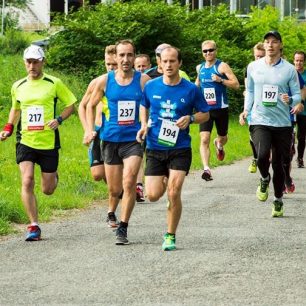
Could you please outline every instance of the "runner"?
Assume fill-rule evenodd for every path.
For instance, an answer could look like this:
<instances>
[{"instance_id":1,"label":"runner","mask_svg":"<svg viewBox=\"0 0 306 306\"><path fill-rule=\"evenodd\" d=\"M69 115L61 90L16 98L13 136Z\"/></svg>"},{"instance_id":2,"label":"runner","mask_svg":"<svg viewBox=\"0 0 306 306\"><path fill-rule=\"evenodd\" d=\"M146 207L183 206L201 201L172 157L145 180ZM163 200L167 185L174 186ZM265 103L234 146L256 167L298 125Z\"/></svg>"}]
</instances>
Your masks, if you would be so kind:
<instances>
[{"instance_id":1,"label":"runner","mask_svg":"<svg viewBox=\"0 0 306 306\"><path fill-rule=\"evenodd\" d=\"M135 59L134 66L135 70L140 72L143 73L147 70L151 68L151 64L150 57L146 54L138 54Z\"/></svg>"},{"instance_id":2,"label":"runner","mask_svg":"<svg viewBox=\"0 0 306 306\"><path fill-rule=\"evenodd\" d=\"M103 179L106 182L104 162L102 154L101 141L103 131L103 127L105 120L105 116L108 112L107 100L105 96L102 99L103 104L99 103L96 108L95 129L94 134L97 135L91 143L90 143L88 152L90 163L91 173L95 181L99 181ZM87 90L82 99L79 106L79 115L84 131L86 131L87 124L86 115L86 106L88 103L95 86L101 76L100 77L93 79L88 86ZM109 228L114 228L118 227L118 223L117 218L115 213L118 206L121 195L115 201L109 202L108 213L106 218L106 222ZM110 45L105 48L105 65L107 72L117 69L117 63L115 60L115 45ZM86 140L86 134L83 139Z\"/></svg>"},{"instance_id":3,"label":"runner","mask_svg":"<svg viewBox=\"0 0 306 306\"><path fill-rule=\"evenodd\" d=\"M0 133L0 140L5 140L12 135L15 125L19 123L17 129L16 161L20 168L22 185L21 196L30 224L27 228L26 241L36 241L41 239L41 230L38 223L38 214L36 197L34 193L35 182L34 179L34 173L35 164L39 164L41 171L41 191L47 195L52 195L57 186L58 182L57 166L58 168L60 141L58 128L73 112L76 99L66 86L57 78L43 72L43 67L45 63L45 57L43 49L34 45L32 45L24 51L24 62L27 73L26 77L14 83L12 87L12 107L9 114L8 122ZM65 107L60 115L57 114L57 101L61 101Z\"/></svg>"},{"instance_id":4,"label":"runner","mask_svg":"<svg viewBox=\"0 0 306 306\"><path fill-rule=\"evenodd\" d=\"M283 217L283 189L285 181L284 167L284 161L290 160L290 152L292 129L289 112L289 106L293 107L301 101L301 97L297 73L293 66L285 60L281 58L281 51L283 47L281 35L276 31L270 31L264 35L264 43L266 54L264 58L253 62L248 65L247 74L247 91L242 119L245 119L251 111L251 134L258 156L258 161L257 165L261 175L260 183L256 191L257 198L261 201L266 201L268 197L269 185L271 178L269 171L270 163L270 151L272 147L272 161L273 175L274 197L272 213L272 217ZM290 89L291 96L287 95Z\"/></svg>"},{"instance_id":5,"label":"runner","mask_svg":"<svg viewBox=\"0 0 306 306\"><path fill-rule=\"evenodd\" d=\"M109 194L109 202L116 201L121 192L121 185L123 185L123 194L121 208L121 220L119 226L116 231L116 245L122 245L129 244L127 237L127 230L128 224L135 202L135 193L137 174L142 161L143 151L142 147L136 140L136 134L140 127L139 116L139 105L142 98L142 91L144 84L150 79L147 75L134 71L135 47L132 41L128 40L122 40L116 44L116 60L118 64L118 69L105 74L98 80L87 106L88 129L86 135L86 142L88 143L93 140L94 124L94 113L96 105L100 102L102 97L105 95L108 101L109 115L106 119L102 138L103 140L103 153L105 165L105 170Z\"/></svg>"},{"instance_id":6,"label":"runner","mask_svg":"<svg viewBox=\"0 0 306 306\"><path fill-rule=\"evenodd\" d=\"M303 160L305 148L306 128L306 112L305 108L302 112L297 115L297 138L298 142L297 147L297 151L298 155L296 160L298 168L304 168L304 162ZM300 74L304 81L305 84L306 82L306 72L304 68L305 57L305 53L302 51L296 51L294 55L294 64L296 69ZM303 104L306 97L305 90L305 86L302 91L302 100Z\"/></svg>"},{"instance_id":7,"label":"runner","mask_svg":"<svg viewBox=\"0 0 306 306\"><path fill-rule=\"evenodd\" d=\"M239 89L239 83L235 75L229 65L217 59L217 46L214 40L207 40L202 43L202 50L205 61L196 67L197 73L196 85L200 87L210 108L210 120L200 125L200 152L204 170L202 177L205 181L209 181L213 179L211 173L209 161L210 161L210 141L214 121L217 129L217 138L214 139L214 144L216 148L217 160L222 161L225 155L224 146L226 144L227 140L229 116L228 109L228 102L226 88Z\"/></svg>"},{"instance_id":8,"label":"runner","mask_svg":"<svg viewBox=\"0 0 306 306\"><path fill-rule=\"evenodd\" d=\"M94 141L90 145L89 151L88 151L92 176L95 181L105 180L104 162L103 159L100 144L100 137L95 137ZM86 118L86 106L89 101L92 92L98 79L97 77L90 82L84 95L80 103L78 108L80 120L82 125L85 132L87 123ZM105 52L105 65L107 72L117 69L117 64L114 59L115 53L115 45L111 45L106 47ZM102 105L100 102L97 106L95 124L95 133L100 134L103 122L102 117L105 116L105 112L107 112L107 101L104 100L104 109L102 113Z\"/></svg>"},{"instance_id":9,"label":"runner","mask_svg":"<svg viewBox=\"0 0 306 306\"><path fill-rule=\"evenodd\" d=\"M181 192L185 177L188 173L190 168L192 156L191 149L191 138L189 135L189 124L194 123L200 123L206 121L209 117L207 104L200 92L195 85L179 76L179 69L182 63L181 54L178 48L172 47L166 47L161 52L161 65L164 72L163 76L155 79L146 84L144 92L144 99L140 108L140 113L142 126L137 135L137 139L140 143L147 135L147 160L145 173L146 179L146 188L147 196L150 201L157 201L162 197L166 190L169 201L167 215L168 227L167 232L164 236L164 241L162 247L164 251L176 250L176 239L175 235L180 218L182 209ZM150 126L147 125L149 114L150 112ZM192 113L195 109L196 113Z\"/></svg>"},{"instance_id":10,"label":"runner","mask_svg":"<svg viewBox=\"0 0 306 306\"><path fill-rule=\"evenodd\" d=\"M160 55L163 49L172 46L166 43L165 43L158 45L158 46L155 51L156 59L157 66L154 67L144 72L151 77L149 78L153 79L159 77L163 75L162 67L160 57ZM179 70L180 77L184 78L189 81L190 81L190 79L186 72Z\"/></svg>"},{"instance_id":11,"label":"runner","mask_svg":"<svg viewBox=\"0 0 306 306\"><path fill-rule=\"evenodd\" d=\"M252 151L253 155L253 159L251 163L248 168L248 171L251 173L256 173L257 171L257 155L254 144L251 138L251 134L250 137L250 144ZM265 51L263 43L259 42L261 43L257 43L253 48L253 52L254 60L257 60L265 56ZM245 74L245 79L244 81L245 85L245 89L247 86L247 71ZM248 118L248 122L249 124L251 114L249 114ZM244 92L244 97L245 95L245 90Z\"/></svg>"}]
</instances>

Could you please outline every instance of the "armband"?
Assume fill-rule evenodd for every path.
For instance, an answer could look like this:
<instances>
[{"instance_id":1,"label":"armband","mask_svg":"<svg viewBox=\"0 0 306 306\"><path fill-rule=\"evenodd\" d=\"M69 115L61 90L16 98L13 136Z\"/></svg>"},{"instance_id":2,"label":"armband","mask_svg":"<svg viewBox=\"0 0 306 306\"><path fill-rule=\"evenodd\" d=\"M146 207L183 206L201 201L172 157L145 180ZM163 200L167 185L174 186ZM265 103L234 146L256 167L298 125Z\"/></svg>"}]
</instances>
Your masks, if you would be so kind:
<instances>
[{"instance_id":1,"label":"armband","mask_svg":"<svg viewBox=\"0 0 306 306\"><path fill-rule=\"evenodd\" d=\"M57 116L59 117L56 117L57 122L58 120L59 125L61 125L63 121L63 118L61 116Z\"/></svg>"},{"instance_id":2,"label":"armband","mask_svg":"<svg viewBox=\"0 0 306 306\"><path fill-rule=\"evenodd\" d=\"M14 128L14 125L10 123L6 123L3 129L3 132L4 130L7 134L7 136L11 136L13 132Z\"/></svg>"}]
</instances>

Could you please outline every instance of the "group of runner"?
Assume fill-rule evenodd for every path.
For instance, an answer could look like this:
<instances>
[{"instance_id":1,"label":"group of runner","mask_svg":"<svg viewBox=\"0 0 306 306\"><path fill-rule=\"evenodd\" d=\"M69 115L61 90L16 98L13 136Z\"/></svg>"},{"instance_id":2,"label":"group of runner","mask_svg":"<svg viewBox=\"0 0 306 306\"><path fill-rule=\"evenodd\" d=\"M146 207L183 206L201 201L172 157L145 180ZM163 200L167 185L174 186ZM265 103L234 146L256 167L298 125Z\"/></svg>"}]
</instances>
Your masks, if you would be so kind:
<instances>
[{"instance_id":1,"label":"group of runner","mask_svg":"<svg viewBox=\"0 0 306 306\"><path fill-rule=\"evenodd\" d=\"M239 82L229 65L217 59L217 43L211 39L202 42L203 63L197 66L197 78L194 84L190 82L187 74L180 70L182 59L180 50L168 44L161 44L155 50L157 66L152 68L149 56L145 54L137 54L132 40L123 40L105 49L105 63L107 72L91 81L79 105L79 115L84 131L83 143L89 146L90 169L94 180L105 180L109 195L108 213L106 219L108 226L116 229L116 245L130 244L127 235L129 221L136 201L144 201L142 161L146 153L145 178L146 197L153 202L158 200L167 192L167 228L162 247L166 251L176 249L176 233L182 210L181 192L185 177L190 169L192 157L189 129L190 123L200 124L200 149L203 166L202 178L207 182L213 179L209 163L211 132L215 123L218 137L213 141L218 160L224 160L229 121L227 88L239 89ZM12 106L8 121L0 135L1 141L12 135L14 127L18 122L16 155L22 177L22 200L30 220L26 236L26 241L41 240L41 232L38 222L37 204L34 192L34 164L39 164L41 168L42 192L52 195L59 181L57 172L59 141L58 127L73 112L76 99L61 81L42 72L45 59L44 51L37 46L32 45L23 52L28 76L14 83L12 90ZM282 40L279 32L271 31L264 36L260 59L256 55L257 46L254 50L255 60L247 68L244 111L240 115L240 123L244 124L248 115L254 156L252 172L260 171L261 179L256 193L259 200L266 201L268 197L268 188L271 177L269 172L270 162L273 169L274 196L272 217L283 216L283 205L282 196L286 185L285 165L290 163L290 152L293 130L289 112L296 114L303 110L300 85L295 67L282 58ZM300 113L297 120L301 126L298 131L298 166L303 167L303 153L305 148L306 114ZM305 54L297 51L294 59L297 71L302 72ZM62 114L57 113L58 99L65 104ZM121 198L120 219L115 215Z\"/></svg>"}]
</instances>

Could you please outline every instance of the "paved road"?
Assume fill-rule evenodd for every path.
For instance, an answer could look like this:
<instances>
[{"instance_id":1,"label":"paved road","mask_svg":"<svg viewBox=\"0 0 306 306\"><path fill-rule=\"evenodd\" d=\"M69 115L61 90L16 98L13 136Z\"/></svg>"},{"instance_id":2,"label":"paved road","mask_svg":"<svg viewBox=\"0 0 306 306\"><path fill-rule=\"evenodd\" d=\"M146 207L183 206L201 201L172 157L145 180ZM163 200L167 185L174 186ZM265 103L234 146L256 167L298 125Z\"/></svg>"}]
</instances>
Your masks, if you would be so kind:
<instances>
[{"instance_id":1,"label":"paved road","mask_svg":"<svg viewBox=\"0 0 306 306\"><path fill-rule=\"evenodd\" d=\"M272 195L265 204L257 201L255 196L258 174L249 174L246 169L250 160L244 160L233 165L220 167L213 171L214 181L206 182L199 179L201 173L195 172L189 175L183 192L184 210L177 237L178 250L174 252L162 252L161 246L165 225L166 200L151 204L137 204L129 228L129 238L133 243L128 246L114 246L114 233L106 227L104 221L107 208L105 204L82 212L64 220L42 225L44 240L37 243L25 243L21 234L0 242L0 305L186 305L306 305L306 212L305 208L306 178L306 169L293 169L296 186L296 193L285 196L285 217L281 219L270 218Z\"/></svg>"}]
</instances>

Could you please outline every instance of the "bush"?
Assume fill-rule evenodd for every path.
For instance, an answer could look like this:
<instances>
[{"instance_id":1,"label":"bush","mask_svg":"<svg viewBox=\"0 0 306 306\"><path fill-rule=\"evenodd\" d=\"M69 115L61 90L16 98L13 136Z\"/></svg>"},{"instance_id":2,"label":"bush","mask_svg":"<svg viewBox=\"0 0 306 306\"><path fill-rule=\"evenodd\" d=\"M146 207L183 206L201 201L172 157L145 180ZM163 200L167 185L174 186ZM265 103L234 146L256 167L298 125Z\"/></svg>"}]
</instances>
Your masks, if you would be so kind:
<instances>
[{"instance_id":1,"label":"bush","mask_svg":"<svg viewBox=\"0 0 306 306\"><path fill-rule=\"evenodd\" d=\"M14 54L22 52L30 43L29 38L26 36L20 31L13 29L8 29L5 34L5 36L0 36L0 46L1 54L6 55L10 54Z\"/></svg>"},{"instance_id":2,"label":"bush","mask_svg":"<svg viewBox=\"0 0 306 306\"><path fill-rule=\"evenodd\" d=\"M196 75L195 66L203 61L201 50L201 41L209 39L215 40L218 46L218 58L229 64L238 78L241 85L241 91L229 91L229 95L232 111L237 113L241 111L243 102L242 93L244 86L244 72L248 63L253 60L252 49L257 42L261 41L264 34L272 29L279 30L283 37L284 45L284 52L288 59L292 59L295 49L306 50L306 24L297 22L295 18L287 18L283 21L279 21L279 11L271 6L267 6L262 10L254 8L248 19L241 19L230 13L227 5L221 5L213 8L207 7L201 10L196 10L186 13L186 8L178 4L168 5L163 1L136 0L127 2L119 2L85 7L67 17L57 17L55 24L64 26L65 30L51 40L48 58L49 64L54 68L80 75L88 82L94 77L104 72L104 63L102 59L105 47L121 39L132 38L138 52L148 54L155 63L154 50L158 44L166 42L181 48L183 60L183 68L194 81Z\"/></svg>"}]
</instances>

